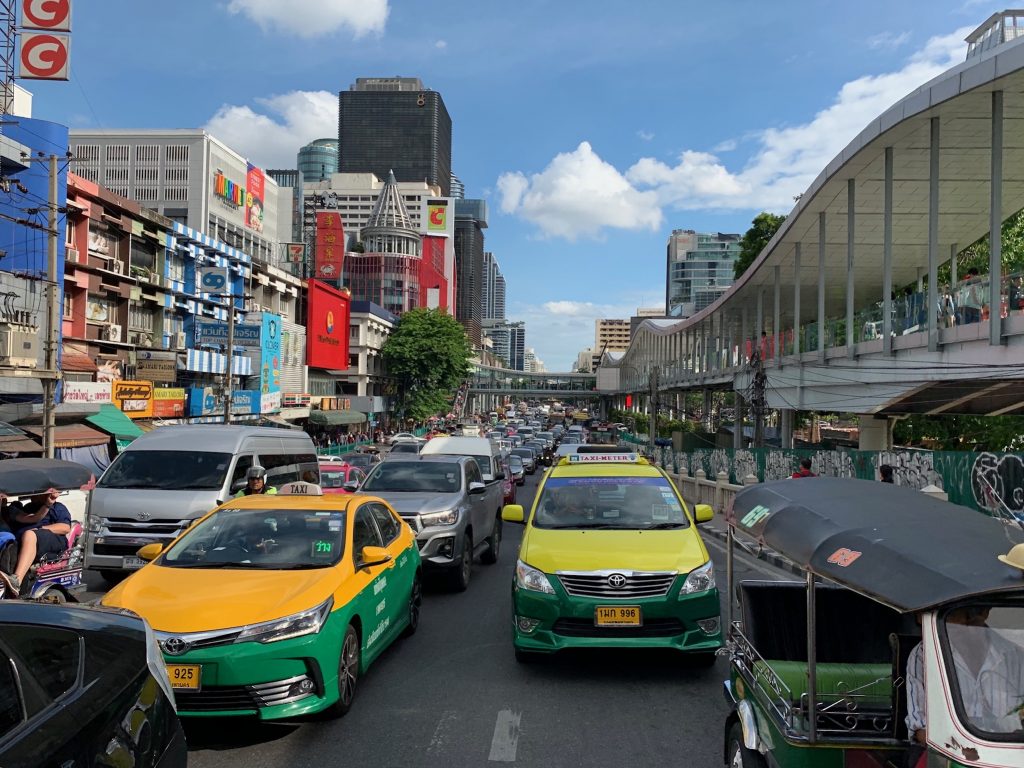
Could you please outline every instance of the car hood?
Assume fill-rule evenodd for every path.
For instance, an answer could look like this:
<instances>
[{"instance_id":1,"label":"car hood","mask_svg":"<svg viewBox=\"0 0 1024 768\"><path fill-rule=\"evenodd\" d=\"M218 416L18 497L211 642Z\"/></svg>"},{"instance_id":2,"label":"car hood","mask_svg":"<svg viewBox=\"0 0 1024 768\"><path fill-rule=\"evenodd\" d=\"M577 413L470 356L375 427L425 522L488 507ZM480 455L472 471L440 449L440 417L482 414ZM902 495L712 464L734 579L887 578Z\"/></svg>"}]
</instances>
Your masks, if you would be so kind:
<instances>
[{"instance_id":1,"label":"car hood","mask_svg":"<svg viewBox=\"0 0 1024 768\"><path fill-rule=\"evenodd\" d=\"M125 489L97 487L91 491L89 505L91 514L109 518L126 518L132 520L182 520L200 518L218 505L218 490L179 490Z\"/></svg>"},{"instance_id":2,"label":"car hood","mask_svg":"<svg viewBox=\"0 0 1024 768\"><path fill-rule=\"evenodd\" d=\"M277 619L307 610L320 604L336 590L339 579L335 568L298 571L250 571L246 570L173 568L150 564L132 575L104 596L101 605L128 609L144 617L156 631L184 633L236 627Z\"/></svg>"},{"instance_id":3,"label":"car hood","mask_svg":"<svg viewBox=\"0 0 1024 768\"><path fill-rule=\"evenodd\" d=\"M707 562L708 554L697 532L692 528L656 531L568 530L550 530L531 528L523 542L520 557L526 563L546 573L614 569L644 571L668 571L687 572Z\"/></svg>"},{"instance_id":4,"label":"car hood","mask_svg":"<svg viewBox=\"0 0 1024 768\"><path fill-rule=\"evenodd\" d=\"M385 500L401 515L405 516L449 510L460 504L463 497L461 493L447 494L442 494L431 492L376 492L368 491L366 492Z\"/></svg>"}]
</instances>

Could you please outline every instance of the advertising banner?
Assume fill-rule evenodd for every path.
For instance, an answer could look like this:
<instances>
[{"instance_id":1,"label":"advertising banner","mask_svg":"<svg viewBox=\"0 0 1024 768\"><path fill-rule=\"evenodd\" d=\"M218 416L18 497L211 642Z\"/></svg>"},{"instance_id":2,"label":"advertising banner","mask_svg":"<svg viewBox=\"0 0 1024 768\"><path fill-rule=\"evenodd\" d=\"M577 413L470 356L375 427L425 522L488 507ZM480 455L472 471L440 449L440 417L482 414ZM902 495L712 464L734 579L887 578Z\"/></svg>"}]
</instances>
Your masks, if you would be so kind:
<instances>
[{"instance_id":1,"label":"advertising banner","mask_svg":"<svg viewBox=\"0 0 1024 768\"><path fill-rule=\"evenodd\" d=\"M447 199L434 199L427 202L426 231L431 234L443 234L447 233L448 203Z\"/></svg>"},{"instance_id":2,"label":"advertising banner","mask_svg":"<svg viewBox=\"0 0 1024 768\"><path fill-rule=\"evenodd\" d=\"M153 384L149 381L130 381L120 380L112 383L112 400L129 418L151 418L153 414Z\"/></svg>"},{"instance_id":3,"label":"advertising banner","mask_svg":"<svg viewBox=\"0 0 1024 768\"><path fill-rule=\"evenodd\" d=\"M285 263L300 264L305 261L305 252L306 248L304 243L284 243Z\"/></svg>"},{"instance_id":4,"label":"advertising banner","mask_svg":"<svg viewBox=\"0 0 1024 768\"><path fill-rule=\"evenodd\" d=\"M42 32L23 31L19 34L20 40L20 51L17 77L21 79L40 80L69 80L69 63L70 35L66 34Z\"/></svg>"},{"instance_id":5,"label":"advertising banner","mask_svg":"<svg viewBox=\"0 0 1024 768\"><path fill-rule=\"evenodd\" d=\"M199 346L220 345L226 345L228 336L228 322L197 320L196 322L198 341ZM257 348L261 347L261 326L257 324L236 324L234 330L234 345L238 347Z\"/></svg>"},{"instance_id":6,"label":"advertising banner","mask_svg":"<svg viewBox=\"0 0 1024 768\"><path fill-rule=\"evenodd\" d=\"M177 354L170 352L137 351L136 371L139 378L157 383L175 383L177 376Z\"/></svg>"},{"instance_id":7,"label":"advertising banner","mask_svg":"<svg viewBox=\"0 0 1024 768\"><path fill-rule=\"evenodd\" d=\"M112 387L111 382L71 382L65 381L63 385L63 402L68 403L102 404L112 402Z\"/></svg>"},{"instance_id":8,"label":"advertising banner","mask_svg":"<svg viewBox=\"0 0 1024 768\"><path fill-rule=\"evenodd\" d=\"M340 215L336 212L330 211L318 211L316 215L316 231L314 277L320 280L340 281L342 274L345 240L344 230Z\"/></svg>"},{"instance_id":9,"label":"advertising banner","mask_svg":"<svg viewBox=\"0 0 1024 768\"><path fill-rule=\"evenodd\" d=\"M203 388L190 388L187 392L187 413L188 417L223 415L223 404L217 396L217 391L213 386ZM232 414L242 415L249 414L259 414L261 402L260 394L253 390L235 390L232 394Z\"/></svg>"},{"instance_id":10,"label":"advertising banner","mask_svg":"<svg viewBox=\"0 0 1024 768\"><path fill-rule=\"evenodd\" d=\"M278 412L281 408L281 392L274 392L272 393L265 393L261 395L260 413L264 414Z\"/></svg>"},{"instance_id":11,"label":"advertising banner","mask_svg":"<svg viewBox=\"0 0 1024 768\"><path fill-rule=\"evenodd\" d=\"M263 397L276 394L278 398L278 409L280 405L280 394L282 325L280 316L269 313L262 313L261 328L261 347L258 367L260 378L260 392ZM262 408L261 412L267 412L267 408Z\"/></svg>"},{"instance_id":12,"label":"advertising banner","mask_svg":"<svg viewBox=\"0 0 1024 768\"><path fill-rule=\"evenodd\" d=\"M22 6L19 26L26 29L69 32L71 28L71 0L22 0Z\"/></svg>"},{"instance_id":13,"label":"advertising banner","mask_svg":"<svg viewBox=\"0 0 1024 768\"><path fill-rule=\"evenodd\" d=\"M308 285L307 345L307 364L311 367L325 369L347 370L349 366L350 300L349 295L316 280L310 279Z\"/></svg>"},{"instance_id":14,"label":"advertising banner","mask_svg":"<svg viewBox=\"0 0 1024 768\"><path fill-rule=\"evenodd\" d=\"M259 233L263 232L264 224L265 178L263 170L249 163L247 169L247 190L245 200L245 222L248 227Z\"/></svg>"},{"instance_id":15,"label":"advertising banner","mask_svg":"<svg viewBox=\"0 0 1024 768\"><path fill-rule=\"evenodd\" d=\"M186 393L184 388L156 388L153 392L153 418L182 418L185 414L185 399Z\"/></svg>"}]
</instances>

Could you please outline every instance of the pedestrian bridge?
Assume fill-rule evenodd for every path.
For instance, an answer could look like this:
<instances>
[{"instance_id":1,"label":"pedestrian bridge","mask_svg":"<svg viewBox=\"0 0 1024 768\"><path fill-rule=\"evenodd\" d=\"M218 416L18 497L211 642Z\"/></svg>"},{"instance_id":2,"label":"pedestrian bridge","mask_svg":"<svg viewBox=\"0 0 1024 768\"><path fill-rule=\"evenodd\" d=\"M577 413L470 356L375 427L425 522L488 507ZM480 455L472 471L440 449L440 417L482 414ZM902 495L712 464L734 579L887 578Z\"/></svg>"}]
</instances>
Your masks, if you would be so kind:
<instances>
[{"instance_id":1,"label":"pedestrian bridge","mask_svg":"<svg viewBox=\"0 0 1024 768\"><path fill-rule=\"evenodd\" d=\"M620 360L605 359L598 371L598 388L622 408L629 393L635 405L649 397L653 381L660 392L730 389L742 400L762 396L769 409L839 411L881 416L921 413L1024 413L1024 276L1002 273L1000 225L1024 207L1024 38L988 48L974 43L966 61L923 85L869 123L859 135L821 171L752 266L714 305L682 321L645 320ZM957 262L960 251L987 234L993 244L987 269L964 275ZM1002 14L989 21L998 40L1005 19ZM985 24L970 39L993 40Z\"/></svg>"},{"instance_id":2,"label":"pedestrian bridge","mask_svg":"<svg viewBox=\"0 0 1024 768\"><path fill-rule=\"evenodd\" d=\"M477 364L469 382L469 394L487 402L488 409L495 406L506 396L519 398L546 399L550 398L567 401L599 398L601 393L596 390L596 374L551 372L533 373Z\"/></svg>"}]
</instances>

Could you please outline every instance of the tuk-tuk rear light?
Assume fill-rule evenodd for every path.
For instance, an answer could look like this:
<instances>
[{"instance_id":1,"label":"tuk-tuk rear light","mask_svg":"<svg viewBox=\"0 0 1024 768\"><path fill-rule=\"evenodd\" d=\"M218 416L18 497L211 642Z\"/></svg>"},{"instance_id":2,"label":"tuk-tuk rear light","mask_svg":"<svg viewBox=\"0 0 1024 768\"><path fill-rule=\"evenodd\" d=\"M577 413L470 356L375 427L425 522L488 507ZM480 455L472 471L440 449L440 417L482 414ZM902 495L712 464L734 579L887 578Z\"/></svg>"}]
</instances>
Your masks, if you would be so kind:
<instances>
[{"instance_id":1,"label":"tuk-tuk rear light","mask_svg":"<svg viewBox=\"0 0 1024 768\"><path fill-rule=\"evenodd\" d=\"M697 623L701 630L706 634L710 635L717 634L720 629L720 621L718 617L698 620Z\"/></svg>"}]
</instances>

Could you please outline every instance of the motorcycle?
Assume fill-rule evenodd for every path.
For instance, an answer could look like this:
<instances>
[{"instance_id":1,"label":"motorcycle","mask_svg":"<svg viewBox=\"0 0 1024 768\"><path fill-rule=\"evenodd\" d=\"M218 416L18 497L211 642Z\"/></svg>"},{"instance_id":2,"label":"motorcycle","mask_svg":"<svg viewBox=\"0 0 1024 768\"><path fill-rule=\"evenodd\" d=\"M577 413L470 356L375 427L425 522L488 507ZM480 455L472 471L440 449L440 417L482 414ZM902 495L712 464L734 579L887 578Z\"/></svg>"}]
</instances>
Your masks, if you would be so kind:
<instances>
[{"instance_id":1,"label":"motorcycle","mask_svg":"<svg viewBox=\"0 0 1024 768\"><path fill-rule=\"evenodd\" d=\"M84 540L82 524L74 522L67 536L69 548L58 555L47 555L32 565L22 584L20 598L54 603L77 602L76 595L86 590L83 577L84 555ZM35 495L51 490L90 490L95 481L94 476L83 466L70 462L51 459L9 459L0 461L0 492L9 498ZM5 560L5 548L18 546L12 541L0 547L0 560ZM8 598L6 585L0 580L0 599Z\"/></svg>"}]
</instances>

